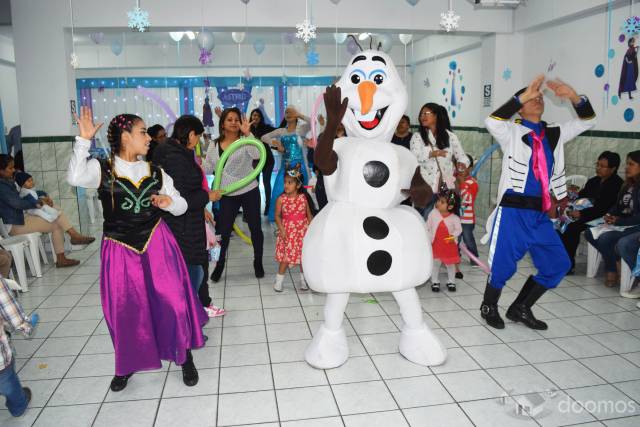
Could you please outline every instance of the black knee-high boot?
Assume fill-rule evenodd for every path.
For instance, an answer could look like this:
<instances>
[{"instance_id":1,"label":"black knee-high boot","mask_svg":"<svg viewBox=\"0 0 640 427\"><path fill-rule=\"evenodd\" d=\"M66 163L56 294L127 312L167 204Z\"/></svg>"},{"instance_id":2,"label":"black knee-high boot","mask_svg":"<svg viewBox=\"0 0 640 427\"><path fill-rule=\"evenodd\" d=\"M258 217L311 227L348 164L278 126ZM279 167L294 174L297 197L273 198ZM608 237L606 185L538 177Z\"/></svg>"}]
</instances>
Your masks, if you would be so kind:
<instances>
[{"instance_id":1,"label":"black knee-high boot","mask_svg":"<svg viewBox=\"0 0 640 427\"><path fill-rule=\"evenodd\" d=\"M547 290L546 288L535 281L531 275L525 283L522 289L512 304L507 311L506 316L509 319L515 322L521 322L528 327L537 330L546 330L548 327L546 323L535 318L531 310L531 308Z\"/></svg>"},{"instance_id":2,"label":"black knee-high boot","mask_svg":"<svg viewBox=\"0 0 640 427\"><path fill-rule=\"evenodd\" d=\"M188 386L194 386L198 383L199 377L198 372L193 361L191 350L187 350L187 355L186 353L187 358L184 364L182 365L183 379L184 384Z\"/></svg>"},{"instance_id":3,"label":"black knee-high boot","mask_svg":"<svg viewBox=\"0 0 640 427\"><path fill-rule=\"evenodd\" d=\"M504 322L499 313L497 304L501 294L501 290L494 287L487 281L482 304L480 308L482 318L486 320L487 324L492 327L498 329L502 329L505 327Z\"/></svg>"}]
</instances>

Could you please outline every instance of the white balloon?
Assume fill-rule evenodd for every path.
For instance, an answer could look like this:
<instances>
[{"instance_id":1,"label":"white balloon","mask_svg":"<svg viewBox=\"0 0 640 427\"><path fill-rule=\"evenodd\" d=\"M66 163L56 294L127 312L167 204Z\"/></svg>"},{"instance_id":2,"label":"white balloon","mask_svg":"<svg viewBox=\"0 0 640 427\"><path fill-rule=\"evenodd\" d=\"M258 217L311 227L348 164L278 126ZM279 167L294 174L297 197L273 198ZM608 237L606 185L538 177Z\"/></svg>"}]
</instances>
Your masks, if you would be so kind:
<instances>
[{"instance_id":1,"label":"white balloon","mask_svg":"<svg viewBox=\"0 0 640 427\"><path fill-rule=\"evenodd\" d=\"M393 42L391 36L387 34L381 34L377 36L377 41L381 46L381 50L387 53L391 50Z\"/></svg>"},{"instance_id":2,"label":"white balloon","mask_svg":"<svg viewBox=\"0 0 640 427\"><path fill-rule=\"evenodd\" d=\"M333 33L333 36L335 40L338 44L341 44L345 42L347 38L348 35L345 33Z\"/></svg>"},{"instance_id":3,"label":"white balloon","mask_svg":"<svg viewBox=\"0 0 640 427\"><path fill-rule=\"evenodd\" d=\"M234 41L235 42L239 44L243 42L245 38L246 33L244 32L232 32L232 38Z\"/></svg>"},{"instance_id":4,"label":"white balloon","mask_svg":"<svg viewBox=\"0 0 640 427\"><path fill-rule=\"evenodd\" d=\"M184 36L184 32L169 32L170 36L175 42L179 42L183 37Z\"/></svg>"},{"instance_id":5,"label":"white balloon","mask_svg":"<svg viewBox=\"0 0 640 427\"><path fill-rule=\"evenodd\" d=\"M204 50L210 51L213 49L215 40L214 38L214 34L208 31L202 31L198 34L197 38L198 46L202 49L206 49Z\"/></svg>"},{"instance_id":6,"label":"white balloon","mask_svg":"<svg viewBox=\"0 0 640 427\"><path fill-rule=\"evenodd\" d=\"M402 43L406 46L412 39L412 34L399 34L399 38Z\"/></svg>"}]
</instances>

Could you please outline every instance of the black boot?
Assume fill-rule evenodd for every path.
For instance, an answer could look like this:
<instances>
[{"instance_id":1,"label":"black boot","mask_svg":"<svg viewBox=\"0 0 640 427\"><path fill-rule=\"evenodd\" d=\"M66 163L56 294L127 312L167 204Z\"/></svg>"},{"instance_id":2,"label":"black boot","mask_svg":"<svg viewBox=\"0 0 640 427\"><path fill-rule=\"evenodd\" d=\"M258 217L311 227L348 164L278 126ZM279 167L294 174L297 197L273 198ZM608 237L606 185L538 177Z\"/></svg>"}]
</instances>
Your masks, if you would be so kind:
<instances>
[{"instance_id":1,"label":"black boot","mask_svg":"<svg viewBox=\"0 0 640 427\"><path fill-rule=\"evenodd\" d=\"M199 379L199 375L194 363L191 351L187 349L187 359L182 366L183 380L184 384L190 387L194 386L198 383Z\"/></svg>"},{"instance_id":2,"label":"black boot","mask_svg":"<svg viewBox=\"0 0 640 427\"><path fill-rule=\"evenodd\" d=\"M487 324L492 327L498 329L504 329L504 322L499 313L497 304L502 290L494 287L488 282L486 285L482 304L480 308L482 318L486 320Z\"/></svg>"},{"instance_id":3,"label":"black boot","mask_svg":"<svg viewBox=\"0 0 640 427\"><path fill-rule=\"evenodd\" d=\"M118 392L122 390L127 386L128 380L133 374L127 374L129 375L121 376L115 375L112 380L110 385L110 389L114 392Z\"/></svg>"},{"instance_id":4,"label":"black boot","mask_svg":"<svg viewBox=\"0 0 640 427\"><path fill-rule=\"evenodd\" d=\"M516 299L508 309L506 314L507 318L515 322L521 322L529 328L537 330L546 330L548 327L546 323L535 318L531 310L531 308L548 289L539 284L530 276L525 283L521 291L516 298Z\"/></svg>"},{"instance_id":5,"label":"black boot","mask_svg":"<svg viewBox=\"0 0 640 427\"><path fill-rule=\"evenodd\" d=\"M220 279L224 270L224 260L222 261L218 261L215 268L210 277L211 280L216 283L219 282Z\"/></svg>"},{"instance_id":6,"label":"black boot","mask_svg":"<svg viewBox=\"0 0 640 427\"><path fill-rule=\"evenodd\" d=\"M261 259L254 259L253 266L254 266L255 276L257 278L262 278L266 275L265 274L263 266L262 261Z\"/></svg>"}]
</instances>

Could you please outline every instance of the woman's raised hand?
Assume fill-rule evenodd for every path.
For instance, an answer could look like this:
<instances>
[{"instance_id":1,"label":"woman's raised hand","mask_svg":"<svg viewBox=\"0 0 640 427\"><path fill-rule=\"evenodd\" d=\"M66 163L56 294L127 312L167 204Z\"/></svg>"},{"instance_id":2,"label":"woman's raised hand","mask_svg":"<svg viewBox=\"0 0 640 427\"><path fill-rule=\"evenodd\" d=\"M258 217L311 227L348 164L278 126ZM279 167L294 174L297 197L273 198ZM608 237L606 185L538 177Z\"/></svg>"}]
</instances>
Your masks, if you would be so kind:
<instances>
[{"instance_id":1,"label":"woman's raised hand","mask_svg":"<svg viewBox=\"0 0 640 427\"><path fill-rule=\"evenodd\" d=\"M250 134L250 130L251 122L243 115L241 118L240 131L242 135L247 136Z\"/></svg>"},{"instance_id":2,"label":"woman's raised hand","mask_svg":"<svg viewBox=\"0 0 640 427\"><path fill-rule=\"evenodd\" d=\"M79 129L80 137L87 140L91 140L102 126L104 123L100 123L96 126L93 121L93 117L91 109L82 105L80 117L75 112L74 114L75 118L78 124Z\"/></svg>"}]
</instances>

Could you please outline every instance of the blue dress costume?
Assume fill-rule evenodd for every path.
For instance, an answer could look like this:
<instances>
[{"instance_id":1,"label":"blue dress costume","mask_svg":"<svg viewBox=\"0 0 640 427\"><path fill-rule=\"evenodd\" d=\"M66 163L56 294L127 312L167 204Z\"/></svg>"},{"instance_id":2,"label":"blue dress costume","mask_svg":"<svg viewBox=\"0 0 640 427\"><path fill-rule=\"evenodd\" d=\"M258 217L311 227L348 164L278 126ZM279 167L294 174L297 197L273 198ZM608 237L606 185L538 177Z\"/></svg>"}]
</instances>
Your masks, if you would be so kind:
<instances>
[{"instance_id":1,"label":"blue dress costume","mask_svg":"<svg viewBox=\"0 0 640 427\"><path fill-rule=\"evenodd\" d=\"M279 136L279 138L285 150L282 154L282 159L280 167L273 186L271 201L268 214L268 218L271 222L275 221L275 207L277 198L284 192L284 174L286 169L295 167L299 164L303 177L303 185L308 184L309 175L306 164L303 148L298 140L298 135L294 133Z\"/></svg>"}]
</instances>

